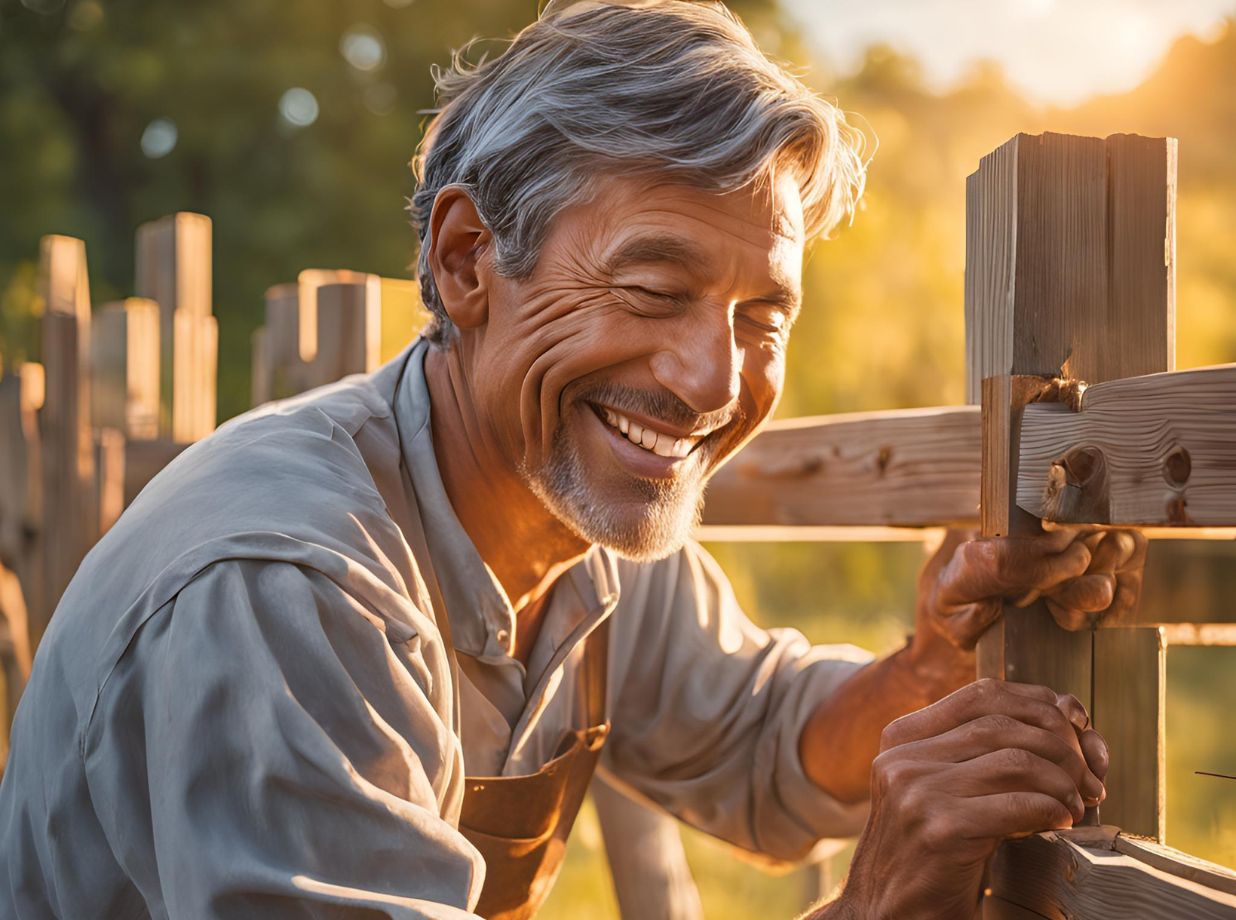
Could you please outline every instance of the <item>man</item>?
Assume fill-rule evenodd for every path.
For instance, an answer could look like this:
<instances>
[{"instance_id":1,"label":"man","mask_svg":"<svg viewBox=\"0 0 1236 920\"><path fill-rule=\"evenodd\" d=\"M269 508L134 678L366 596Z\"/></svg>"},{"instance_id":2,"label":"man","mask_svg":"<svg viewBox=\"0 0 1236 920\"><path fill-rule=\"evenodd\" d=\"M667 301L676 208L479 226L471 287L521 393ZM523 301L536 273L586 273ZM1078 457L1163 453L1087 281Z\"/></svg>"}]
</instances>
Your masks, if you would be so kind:
<instances>
[{"instance_id":1,"label":"man","mask_svg":"<svg viewBox=\"0 0 1236 920\"><path fill-rule=\"evenodd\" d=\"M864 831L844 893L820 917L963 917L974 913L984 861L1002 836L1068 825L1102 796L1107 753L1078 703L1040 687L973 683L972 645L1006 598L1042 591L1068 623L1133 601L1144 547L1129 536L948 543L923 573L915 637L899 652L873 664L849 648L809 647L797 633L759 630L743 616L716 565L688 538L708 476L758 430L780 397L786 341L799 306L803 245L844 217L862 189L862 160L841 115L764 57L724 8L665 0L636 7L593 3L548 12L492 61L441 75L442 108L425 140L412 212L421 237L420 282L436 326L383 370L239 419L190 449L149 486L83 564L52 620L14 726L12 761L0 792L0 914L18 917L529 917L549 892L580 797L599 760L613 781L739 847L793 859L822 837Z\"/></svg>"}]
</instances>

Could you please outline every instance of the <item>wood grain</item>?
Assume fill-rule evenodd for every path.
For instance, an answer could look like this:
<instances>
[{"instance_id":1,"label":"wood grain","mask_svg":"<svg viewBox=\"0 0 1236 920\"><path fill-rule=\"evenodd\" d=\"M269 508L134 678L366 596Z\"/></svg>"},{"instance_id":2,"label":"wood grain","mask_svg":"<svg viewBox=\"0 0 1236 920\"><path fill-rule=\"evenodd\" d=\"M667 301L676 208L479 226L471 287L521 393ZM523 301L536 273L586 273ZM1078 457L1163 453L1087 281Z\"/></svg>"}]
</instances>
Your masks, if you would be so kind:
<instances>
[{"instance_id":1,"label":"wood grain","mask_svg":"<svg viewBox=\"0 0 1236 920\"><path fill-rule=\"evenodd\" d=\"M84 242L69 237L49 236L41 241L40 286L45 308L42 320L42 354L45 382L44 400L39 415L43 504L41 525L44 580L41 608L28 607L32 645L36 647L57 602L83 557L97 538L97 507L95 494L94 441L90 412L91 407L89 361L91 312Z\"/></svg>"},{"instance_id":2,"label":"wood grain","mask_svg":"<svg viewBox=\"0 0 1236 920\"><path fill-rule=\"evenodd\" d=\"M996 897L1054 920L1081 918L1095 920L1229 920L1236 916L1236 895L1154 865L1134 855L1098 846L1083 846L1052 832L1003 843L991 866L991 890Z\"/></svg>"},{"instance_id":3,"label":"wood grain","mask_svg":"<svg viewBox=\"0 0 1236 920\"><path fill-rule=\"evenodd\" d=\"M145 298L129 298L104 305L93 317L91 332L91 372L92 424L98 428L113 428L135 438L157 437L159 412L159 304Z\"/></svg>"},{"instance_id":4,"label":"wood grain","mask_svg":"<svg viewBox=\"0 0 1236 920\"><path fill-rule=\"evenodd\" d=\"M1062 521L1164 526L1233 526L1236 516L1236 364L1141 376L1093 385L1085 391L1080 413L1059 405L1041 404L1028 407L1022 424L1017 505L1034 515ZM1101 458L1107 474L1103 481L1081 481L1060 472L1081 449ZM1093 507L1100 491L1107 513L1103 519L1086 521L1084 515L1066 513L1069 507ZM1078 496L1061 509L1058 491L1069 491Z\"/></svg>"},{"instance_id":5,"label":"wood grain","mask_svg":"<svg viewBox=\"0 0 1236 920\"><path fill-rule=\"evenodd\" d=\"M204 386L214 380L213 360L205 357L205 344L198 335L204 324L181 319L180 341L177 340L177 315L204 319L212 314L212 224L209 217L191 212L178 212L139 226L136 239L135 287L137 295L158 302L160 317L160 434L174 437L178 428L182 440L203 429L206 407L201 394L176 393L177 382L183 389ZM180 409L180 420L174 419L177 405ZM213 410L210 425L205 431L213 430Z\"/></svg>"},{"instance_id":6,"label":"wood grain","mask_svg":"<svg viewBox=\"0 0 1236 920\"><path fill-rule=\"evenodd\" d=\"M1091 716L1096 728L1112 744L1113 756L1105 783L1109 795L1101 807L1102 820L1127 832L1163 841L1165 832L1164 809L1166 783L1165 748L1166 646L1160 630L1153 628L1102 629L1094 635L1094 687Z\"/></svg>"},{"instance_id":7,"label":"wood grain","mask_svg":"<svg viewBox=\"0 0 1236 920\"><path fill-rule=\"evenodd\" d=\"M977 513L979 476L978 411L974 406L857 414L774 422L714 476L706 493L703 522L707 526L791 525L932 527L973 520Z\"/></svg>"}]
</instances>

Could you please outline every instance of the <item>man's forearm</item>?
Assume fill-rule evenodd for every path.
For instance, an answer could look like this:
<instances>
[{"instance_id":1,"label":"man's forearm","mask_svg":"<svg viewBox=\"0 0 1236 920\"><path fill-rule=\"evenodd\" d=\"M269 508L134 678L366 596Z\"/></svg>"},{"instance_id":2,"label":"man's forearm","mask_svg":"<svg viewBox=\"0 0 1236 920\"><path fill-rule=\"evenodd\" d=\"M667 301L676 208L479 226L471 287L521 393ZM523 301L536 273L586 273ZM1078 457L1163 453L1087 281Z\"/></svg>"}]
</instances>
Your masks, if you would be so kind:
<instances>
[{"instance_id":1,"label":"man's forearm","mask_svg":"<svg viewBox=\"0 0 1236 920\"><path fill-rule=\"evenodd\" d=\"M868 798L870 766L879 749L881 732L889 722L938 700L974 678L973 654L960 652L941 637L931 634L917 636L904 648L859 670L822 703L806 724L799 741L799 752L806 775L832 796L848 804Z\"/></svg>"}]
</instances>

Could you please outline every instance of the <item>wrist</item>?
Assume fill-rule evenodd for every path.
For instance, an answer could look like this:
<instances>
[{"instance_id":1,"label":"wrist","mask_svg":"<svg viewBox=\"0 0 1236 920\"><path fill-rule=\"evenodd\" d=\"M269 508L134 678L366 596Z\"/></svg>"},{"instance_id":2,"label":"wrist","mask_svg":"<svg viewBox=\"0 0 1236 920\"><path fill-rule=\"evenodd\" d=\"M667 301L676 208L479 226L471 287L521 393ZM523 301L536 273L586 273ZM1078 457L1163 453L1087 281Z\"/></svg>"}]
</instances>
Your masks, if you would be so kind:
<instances>
[{"instance_id":1,"label":"wrist","mask_svg":"<svg viewBox=\"0 0 1236 920\"><path fill-rule=\"evenodd\" d=\"M897 655L901 657L901 664L909 674L914 684L923 695L923 707L930 704L976 680L976 651L958 648L933 629L921 629L908 638L906 645Z\"/></svg>"}]
</instances>

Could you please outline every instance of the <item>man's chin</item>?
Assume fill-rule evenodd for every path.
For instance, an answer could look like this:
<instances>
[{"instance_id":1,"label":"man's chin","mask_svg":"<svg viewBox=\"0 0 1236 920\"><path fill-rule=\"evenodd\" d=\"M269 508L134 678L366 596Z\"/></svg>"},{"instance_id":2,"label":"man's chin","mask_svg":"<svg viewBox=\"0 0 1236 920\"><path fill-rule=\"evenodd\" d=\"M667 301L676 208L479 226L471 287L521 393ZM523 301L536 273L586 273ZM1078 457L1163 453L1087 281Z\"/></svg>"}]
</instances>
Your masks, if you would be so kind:
<instances>
[{"instance_id":1,"label":"man's chin","mask_svg":"<svg viewBox=\"0 0 1236 920\"><path fill-rule=\"evenodd\" d=\"M537 476L529 480L532 489L557 519L584 541L601 546L625 558L638 562L653 562L668 557L682 548L698 523L702 500L679 495L672 499L618 502L607 500L602 492L577 482L545 482Z\"/></svg>"}]
</instances>

